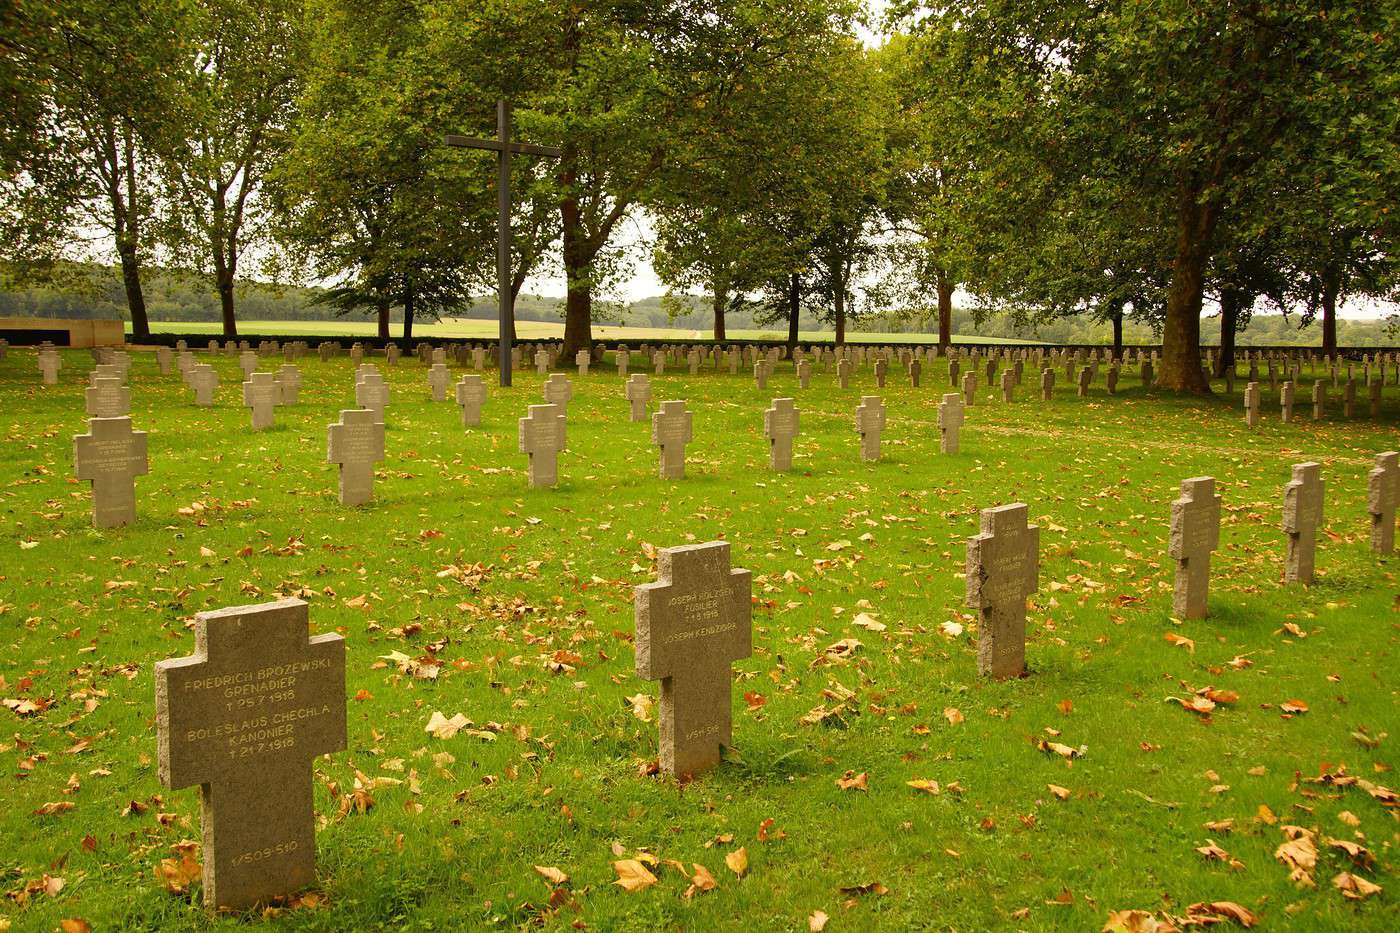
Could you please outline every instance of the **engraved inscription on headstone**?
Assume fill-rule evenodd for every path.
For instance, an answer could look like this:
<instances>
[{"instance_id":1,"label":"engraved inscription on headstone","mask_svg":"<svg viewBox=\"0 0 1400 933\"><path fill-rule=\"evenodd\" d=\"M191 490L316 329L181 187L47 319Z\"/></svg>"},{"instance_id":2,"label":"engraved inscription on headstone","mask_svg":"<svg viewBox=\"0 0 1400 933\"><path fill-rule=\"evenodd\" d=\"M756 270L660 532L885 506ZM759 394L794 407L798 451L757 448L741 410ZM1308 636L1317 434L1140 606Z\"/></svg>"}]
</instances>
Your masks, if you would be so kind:
<instances>
[{"instance_id":1,"label":"engraved inscription on headstone","mask_svg":"<svg viewBox=\"0 0 1400 933\"><path fill-rule=\"evenodd\" d=\"M88 434L74 436L75 478L92 482L92 525L98 528L111 528L129 524L135 520L135 476L148 474L147 435L145 431L133 431L130 417L90 418Z\"/></svg>"},{"instance_id":2,"label":"engraved inscription on headstone","mask_svg":"<svg viewBox=\"0 0 1400 933\"><path fill-rule=\"evenodd\" d=\"M195 651L191 656L156 662L155 673L159 776L172 791L198 784L201 790L203 893L207 907L240 910L303 889L315 881L315 820L311 766L314 758L346 747L345 648L343 637L333 633L308 638L308 610L302 600L288 599L197 614L195 621Z\"/></svg>"},{"instance_id":3,"label":"engraved inscription on headstone","mask_svg":"<svg viewBox=\"0 0 1400 933\"><path fill-rule=\"evenodd\" d=\"M968 540L966 574L966 605L979 611L978 669L980 674L1000 678L1021 676L1025 668L1025 632L1026 600L1038 588L1038 527L1027 523L1028 506L1016 503L981 511L981 532Z\"/></svg>"},{"instance_id":4,"label":"engraved inscription on headstone","mask_svg":"<svg viewBox=\"0 0 1400 933\"><path fill-rule=\"evenodd\" d=\"M658 712L660 766L663 772L688 779L720 763L721 747L732 745L731 664L752 654L751 603L752 574L747 570L730 567L730 543L718 541L704 544L663 549L658 554L658 581L635 587L635 631L636 671L643 679L661 681Z\"/></svg>"},{"instance_id":5,"label":"engraved inscription on headstone","mask_svg":"<svg viewBox=\"0 0 1400 933\"><path fill-rule=\"evenodd\" d=\"M1205 618L1208 613L1208 593L1211 553L1219 547L1219 533L1221 510L1221 497L1215 494L1215 480L1211 477L1196 477L1181 481L1181 496L1171 504L1169 556L1176 561L1173 611L1181 619Z\"/></svg>"}]
</instances>

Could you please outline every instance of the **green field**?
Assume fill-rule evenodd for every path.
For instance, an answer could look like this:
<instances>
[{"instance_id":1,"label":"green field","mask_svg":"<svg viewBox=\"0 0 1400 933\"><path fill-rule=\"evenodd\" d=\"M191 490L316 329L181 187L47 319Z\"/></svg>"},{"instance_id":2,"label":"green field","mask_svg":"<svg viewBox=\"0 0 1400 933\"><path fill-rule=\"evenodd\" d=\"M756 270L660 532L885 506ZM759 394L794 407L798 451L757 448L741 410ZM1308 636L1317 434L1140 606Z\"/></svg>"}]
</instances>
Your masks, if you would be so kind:
<instances>
[{"instance_id":1,"label":"green field","mask_svg":"<svg viewBox=\"0 0 1400 933\"><path fill-rule=\"evenodd\" d=\"M375 324L367 321L240 321L240 331L250 334L285 336L317 335L326 336L372 337L376 332ZM498 334L498 323L488 320L448 318L433 323L415 323L413 340L438 338L475 339L495 339ZM631 340L709 340L711 331L639 327L622 327L593 324L594 341ZM217 337L223 335L220 322L181 322L155 321L151 323L152 333L206 334ZM851 332L846 336L851 343L937 343L936 334L884 334ZM517 339L526 340L563 339L563 324L532 321L517 321ZM786 331L729 329L726 337L729 342L786 340ZM954 342L970 344L1038 343L1034 341L1015 341L996 337L954 336ZM833 341L834 331L803 331L800 336L802 341ZM393 330L394 339L402 341L400 325Z\"/></svg>"},{"instance_id":2,"label":"green field","mask_svg":"<svg viewBox=\"0 0 1400 933\"><path fill-rule=\"evenodd\" d=\"M748 376L655 376L653 400L686 399L695 415L685 480L660 481L648 424L632 423L612 367L575 381L558 489L527 490L515 423L540 396L541 378L525 371L512 389L491 388L480 428L462 429L455 405L431 402L422 365L382 366L393 392L373 505L341 508L325 428L353 399L350 361L305 359L300 405L278 410L275 430L251 433L234 357L213 357L223 381L216 408L196 408L178 377L160 377L151 353L132 353L132 419L149 434L150 475L138 479L138 523L103 533L89 527L89 485L72 479L72 436L81 432L89 354L66 350L60 386L40 386L32 352L13 349L0 365L2 445L0 747L10 772L0 824L0 929L48 931L79 918L96 930L292 929L804 930L827 914L826 930L1099 930L1116 909L1184 916L1193 903L1231 901L1256 914L1262 930L1395 930L1400 923L1396 809L1400 624L1396 560L1369 552L1365 481L1375 452L1400 448L1400 390L1387 386L1383 419L1333 419L1280 424L1274 392L1256 431L1242 424L1239 398L1160 398L1127 374L1116 398L1097 386L1082 400L1060 379L1053 402L1040 402L1030 374L1011 405L983 386L967 417L959 456L939 455L936 404L947 383L943 362L926 368L922 389L892 378L882 460L859 463L852 415L861 395L877 393L868 367L844 391L823 371L804 392L786 363L762 392ZM348 749L315 762L319 873L313 896L249 916L208 919L197 885L170 892L157 868L200 834L199 792L165 790L157 780L152 663L191 652L194 613L296 593L309 599L312 632L342 632L347 642ZM657 743L653 684L633 673L633 586L653 579L655 548L721 539L754 575L754 656L734 664L734 748L722 767L685 786L649 774ZM976 615L964 606L965 545L983 508L1023 500L1041 529L1040 581L1028 615L1028 677L993 683L976 676ZM1225 505L1209 621L1173 621L1167 515L1181 478L1214 474ZM1282 488L1293 462L1321 461L1328 491L1314 586L1283 586ZM803 414L793 473L770 474L761 424L771 398L792 394ZM1305 886L1275 857L1289 825L1312 832L1318 854ZM615 884L615 860L655 859L657 884L631 894ZM424 732L433 713L465 715L473 729L444 740ZM1208 688L1239 694L1203 717L1176 703ZM1332 882L1343 871L1382 886L1380 894L1349 901ZM716 889L686 897L697 863L714 875ZM725 862L742 847L749 867L741 878ZM568 874L556 887L535 866Z\"/></svg>"}]
</instances>

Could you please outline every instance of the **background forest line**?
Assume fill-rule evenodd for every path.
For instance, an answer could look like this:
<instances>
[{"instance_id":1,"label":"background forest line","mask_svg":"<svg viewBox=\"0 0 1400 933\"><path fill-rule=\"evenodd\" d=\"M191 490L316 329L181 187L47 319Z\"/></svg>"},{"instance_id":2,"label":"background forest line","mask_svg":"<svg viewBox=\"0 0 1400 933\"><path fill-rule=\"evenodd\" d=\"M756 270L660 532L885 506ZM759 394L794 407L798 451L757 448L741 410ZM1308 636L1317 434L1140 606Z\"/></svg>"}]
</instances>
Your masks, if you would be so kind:
<instances>
[{"instance_id":1,"label":"background forest line","mask_svg":"<svg viewBox=\"0 0 1400 933\"><path fill-rule=\"evenodd\" d=\"M68 268L63 286L37 284L23 285L0 278L0 315L75 318L113 318L129 320L119 270L86 263ZM1111 343L1112 325L1085 315L1042 320L1020 319L1005 313L978 314L955 303L950 317L954 335L1034 340L1062 344ZM238 297L242 316L249 321L365 321L365 314L338 311L328 303L326 288L249 282L239 286ZM668 294L630 302L595 303L594 316L596 324L707 332L713 325L712 296ZM220 318L219 300L202 279L183 273L157 269L146 276L147 307L152 322L217 322ZM1237 334L1240 346L1321 346L1322 330L1317 321L1301 326L1301 315L1255 314ZM864 315L852 333L938 334L938 308ZM1397 340L1393 319L1342 319L1338 323L1338 344L1347 347L1393 346ZM520 293L514 308L517 321L561 322L565 305L562 298ZM445 310L443 316L476 320L496 320L495 296L485 296L459 309ZM756 305L727 312L728 327L738 331L764 328L765 311ZM1123 335L1126 344L1154 344L1161 336L1143 322L1126 322ZM1202 319L1202 340L1205 345L1219 344L1219 317ZM803 313L800 326L804 334L826 328L814 314ZM402 326L402 310L390 309L390 324Z\"/></svg>"}]
</instances>

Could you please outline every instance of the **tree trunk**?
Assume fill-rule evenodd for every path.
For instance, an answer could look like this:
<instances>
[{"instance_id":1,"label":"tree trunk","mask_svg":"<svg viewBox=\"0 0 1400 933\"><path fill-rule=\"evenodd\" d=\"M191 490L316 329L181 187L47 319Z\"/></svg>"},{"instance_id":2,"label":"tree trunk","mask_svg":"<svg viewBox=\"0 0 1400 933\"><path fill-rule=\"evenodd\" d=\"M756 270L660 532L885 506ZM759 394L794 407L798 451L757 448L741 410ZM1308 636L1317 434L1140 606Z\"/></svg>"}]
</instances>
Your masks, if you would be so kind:
<instances>
[{"instance_id":1,"label":"tree trunk","mask_svg":"<svg viewBox=\"0 0 1400 933\"><path fill-rule=\"evenodd\" d=\"M787 344L790 357L792 350L796 348L798 342L800 305L800 291L801 283L800 276L794 272L790 277L788 300L788 312L789 322Z\"/></svg>"},{"instance_id":2,"label":"tree trunk","mask_svg":"<svg viewBox=\"0 0 1400 933\"><path fill-rule=\"evenodd\" d=\"M1220 300L1221 308L1220 339L1220 349L1215 370L1215 377L1223 378L1226 372L1234 368L1236 357L1236 341L1240 311L1246 304L1246 296L1241 289L1226 287L1221 290Z\"/></svg>"},{"instance_id":3,"label":"tree trunk","mask_svg":"<svg viewBox=\"0 0 1400 933\"><path fill-rule=\"evenodd\" d=\"M148 340L150 336L150 331L140 274L139 262L134 245L128 238L124 243L123 238L116 242L121 265L123 282L132 323L133 340L140 342Z\"/></svg>"},{"instance_id":4,"label":"tree trunk","mask_svg":"<svg viewBox=\"0 0 1400 933\"><path fill-rule=\"evenodd\" d=\"M951 322L953 284L944 273L939 272L936 279L938 306L939 330L939 347L946 347L952 343Z\"/></svg>"},{"instance_id":5,"label":"tree trunk","mask_svg":"<svg viewBox=\"0 0 1400 933\"><path fill-rule=\"evenodd\" d=\"M1337 329L1336 308L1338 296L1340 290L1339 277L1333 269L1328 269L1324 274L1322 298L1322 353L1327 356L1335 356L1337 349Z\"/></svg>"},{"instance_id":6,"label":"tree trunk","mask_svg":"<svg viewBox=\"0 0 1400 933\"><path fill-rule=\"evenodd\" d=\"M845 345L846 329L846 321L845 296L844 290L837 290L834 299L834 311L835 345L840 346Z\"/></svg>"},{"instance_id":7,"label":"tree trunk","mask_svg":"<svg viewBox=\"0 0 1400 933\"><path fill-rule=\"evenodd\" d=\"M728 296L720 287L716 286L712 298L712 303L714 320L713 329L713 338L718 344L726 341L726 331L725 312L728 302Z\"/></svg>"},{"instance_id":8,"label":"tree trunk","mask_svg":"<svg viewBox=\"0 0 1400 933\"><path fill-rule=\"evenodd\" d=\"M376 301L377 333L379 338L387 341L390 337L390 303L387 298L380 297Z\"/></svg>"},{"instance_id":9,"label":"tree trunk","mask_svg":"<svg viewBox=\"0 0 1400 933\"><path fill-rule=\"evenodd\" d=\"M227 270L218 274L216 284L220 299L223 330L223 335L226 339L237 337L237 327L235 314L233 270Z\"/></svg>"},{"instance_id":10,"label":"tree trunk","mask_svg":"<svg viewBox=\"0 0 1400 933\"><path fill-rule=\"evenodd\" d=\"M586 234L581 225L581 214L577 198L571 194L561 201L563 257L567 286L565 309L564 343L561 358L572 359L578 350L591 346L591 267L592 252L588 247ZM565 190L571 190L575 175L574 163L566 147L564 159L565 167L563 175Z\"/></svg>"},{"instance_id":11,"label":"tree trunk","mask_svg":"<svg viewBox=\"0 0 1400 933\"><path fill-rule=\"evenodd\" d=\"M1201 368L1200 343L1200 315L1204 292L1204 279L1218 207L1215 202L1201 203L1202 188L1200 184L1183 184L1179 193L1176 248L1162 337L1162 363L1157 378L1157 386L1164 389L1195 394L1209 394L1211 390Z\"/></svg>"},{"instance_id":12,"label":"tree trunk","mask_svg":"<svg viewBox=\"0 0 1400 933\"><path fill-rule=\"evenodd\" d=\"M403 306L403 339L406 344L412 339L412 329L415 315L414 308L414 294L412 288L407 288L404 293Z\"/></svg>"},{"instance_id":13,"label":"tree trunk","mask_svg":"<svg viewBox=\"0 0 1400 933\"><path fill-rule=\"evenodd\" d=\"M1121 361L1123 353L1123 314L1121 302L1115 306L1112 316L1113 334L1112 357L1113 361Z\"/></svg>"}]
</instances>

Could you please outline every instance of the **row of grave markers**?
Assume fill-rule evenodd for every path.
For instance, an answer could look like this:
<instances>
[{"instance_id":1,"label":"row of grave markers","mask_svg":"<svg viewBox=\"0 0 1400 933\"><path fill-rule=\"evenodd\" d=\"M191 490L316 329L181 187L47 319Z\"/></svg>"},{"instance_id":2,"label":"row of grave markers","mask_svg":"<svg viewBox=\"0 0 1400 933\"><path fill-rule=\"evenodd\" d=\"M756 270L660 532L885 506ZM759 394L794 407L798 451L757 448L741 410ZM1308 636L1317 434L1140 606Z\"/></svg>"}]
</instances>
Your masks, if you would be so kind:
<instances>
[{"instance_id":1,"label":"row of grave markers","mask_svg":"<svg viewBox=\"0 0 1400 933\"><path fill-rule=\"evenodd\" d=\"M194 654L155 664L159 776L171 790L199 785L202 799L204 899L210 907L241 909L306 888L315 878L315 825L310 765L315 757L346 748L345 638L333 633L308 637L308 605L297 598L197 614ZM658 754L661 771L688 780L720 764L723 749L733 744L732 664L752 655L752 573L732 566L729 542L713 542L662 549L658 554L656 581L634 587L635 671L641 679L659 681ZM1028 522L1028 505L1015 503L982 510L979 532L967 540L965 604L978 613L977 669L981 675L1000 679L1025 675L1027 601L1039 586L1039 529ZM1169 552L1177 564L1173 611L1186 619L1206 616L1210 553L1218 547L1221 502L1210 476L1183 480L1180 497L1172 504ZM1317 463L1297 464L1285 492L1285 527L1289 534L1288 579L1306 582L1312 576L1312 540L1322 516L1323 483ZM1382 510L1371 540L1374 546L1393 543L1394 509L1400 490L1400 453L1381 453L1372 474L1371 510ZM332 435L331 448L349 443Z\"/></svg>"}]
</instances>

